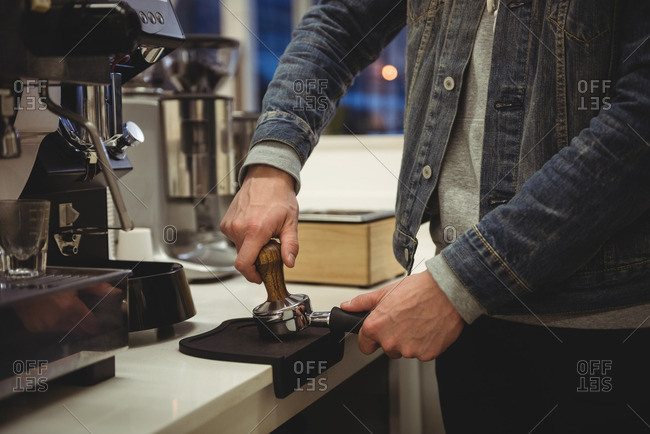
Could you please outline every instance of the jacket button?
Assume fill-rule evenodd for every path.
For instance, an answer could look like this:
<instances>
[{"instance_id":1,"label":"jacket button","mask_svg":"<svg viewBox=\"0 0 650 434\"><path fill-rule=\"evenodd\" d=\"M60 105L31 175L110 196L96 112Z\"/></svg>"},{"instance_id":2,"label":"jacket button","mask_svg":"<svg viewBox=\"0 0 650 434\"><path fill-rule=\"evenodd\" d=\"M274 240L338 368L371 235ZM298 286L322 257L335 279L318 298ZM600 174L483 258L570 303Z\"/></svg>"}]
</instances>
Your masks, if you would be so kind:
<instances>
[{"instance_id":1,"label":"jacket button","mask_svg":"<svg viewBox=\"0 0 650 434\"><path fill-rule=\"evenodd\" d=\"M448 77L445 78L443 82L444 88L449 91L453 90L455 87L455 82L453 78L448 76Z\"/></svg>"},{"instance_id":2,"label":"jacket button","mask_svg":"<svg viewBox=\"0 0 650 434\"><path fill-rule=\"evenodd\" d=\"M408 248L405 248L404 251L404 256L406 261L410 260L409 259L409 252Z\"/></svg>"},{"instance_id":3,"label":"jacket button","mask_svg":"<svg viewBox=\"0 0 650 434\"><path fill-rule=\"evenodd\" d=\"M429 179L431 177L432 173L432 171L429 165L425 165L422 170L422 174L425 179Z\"/></svg>"}]
</instances>

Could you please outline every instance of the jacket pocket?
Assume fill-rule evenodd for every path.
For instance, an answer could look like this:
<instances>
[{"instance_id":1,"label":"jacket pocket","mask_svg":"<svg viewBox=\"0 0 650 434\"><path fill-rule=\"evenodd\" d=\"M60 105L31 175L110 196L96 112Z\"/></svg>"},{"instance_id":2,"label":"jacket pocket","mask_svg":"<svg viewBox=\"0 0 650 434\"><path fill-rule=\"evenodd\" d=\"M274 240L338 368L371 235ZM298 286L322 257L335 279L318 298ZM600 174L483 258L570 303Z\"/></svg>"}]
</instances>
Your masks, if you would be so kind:
<instances>
[{"instance_id":1,"label":"jacket pocket","mask_svg":"<svg viewBox=\"0 0 650 434\"><path fill-rule=\"evenodd\" d=\"M430 9L436 9L444 5L444 0L409 0L407 4L407 16L409 22L416 22L425 17Z\"/></svg>"},{"instance_id":2,"label":"jacket pocket","mask_svg":"<svg viewBox=\"0 0 650 434\"><path fill-rule=\"evenodd\" d=\"M569 38L583 44L588 44L606 34L612 29L615 15L615 6L616 0L557 0L550 2L547 19L552 23Z\"/></svg>"}]
</instances>

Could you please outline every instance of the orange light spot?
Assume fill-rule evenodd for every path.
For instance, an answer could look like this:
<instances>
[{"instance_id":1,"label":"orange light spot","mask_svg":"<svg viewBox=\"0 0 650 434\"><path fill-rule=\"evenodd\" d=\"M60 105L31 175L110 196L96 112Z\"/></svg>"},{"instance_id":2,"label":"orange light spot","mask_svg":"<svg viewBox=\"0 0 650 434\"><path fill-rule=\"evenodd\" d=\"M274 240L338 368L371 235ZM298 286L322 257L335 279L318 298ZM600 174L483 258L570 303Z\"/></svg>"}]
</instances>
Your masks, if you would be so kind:
<instances>
[{"instance_id":1,"label":"orange light spot","mask_svg":"<svg viewBox=\"0 0 650 434\"><path fill-rule=\"evenodd\" d=\"M382 69L381 73L383 78L388 81L391 81L397 78L398 74L397 70L394 66L389 64L390 65L385 65Z\"/></svg>"}]
</instances>

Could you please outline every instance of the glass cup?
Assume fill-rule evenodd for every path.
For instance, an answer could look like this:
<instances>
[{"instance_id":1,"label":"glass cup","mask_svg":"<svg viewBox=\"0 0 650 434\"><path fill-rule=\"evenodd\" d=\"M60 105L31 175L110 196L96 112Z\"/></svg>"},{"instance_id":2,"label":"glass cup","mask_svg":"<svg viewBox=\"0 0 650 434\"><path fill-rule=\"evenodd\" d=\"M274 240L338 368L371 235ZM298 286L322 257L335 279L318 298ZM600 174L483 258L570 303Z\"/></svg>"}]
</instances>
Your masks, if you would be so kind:
<instances>
[{"instance_id":1,"label":"glass cup","mask_svg":"<svg viewBox=\"0 0 650 434\"><path fill-rule=\"evenodd\" d=\"M0 200L0 266L1 276L6 279L18 279L38 276L45 273L47 256L50 201L44 200L18 199L20 200Z\"/></svg>"}]
</instances>

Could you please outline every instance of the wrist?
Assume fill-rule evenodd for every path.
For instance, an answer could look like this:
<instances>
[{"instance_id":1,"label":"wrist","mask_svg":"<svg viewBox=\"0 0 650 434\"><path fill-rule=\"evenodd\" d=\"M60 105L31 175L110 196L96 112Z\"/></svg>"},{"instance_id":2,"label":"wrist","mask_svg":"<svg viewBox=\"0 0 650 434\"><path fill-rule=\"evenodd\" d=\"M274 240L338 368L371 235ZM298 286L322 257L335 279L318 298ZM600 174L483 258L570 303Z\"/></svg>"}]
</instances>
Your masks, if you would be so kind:
<instances>
[{"instance_id":1,"label":"wrist","mask_svg":"<svg viewBox=\"0 0 650 434\"><path fill-rule=\"evenodd\" d=\"M440 254L426 261L427 271L436 282L438 287L446 297L449 302L453 305L465 322L469 324L482 315L486 313L486 309L483 306L471 293L465 286L447 262L443 254Z\"/></svg>"},{"instance_id":2,"label":"wrist","mask_svg":"<svg viewBox=\"0 0 650 434\"><path fill-rule=\"evenodd\" d=\"M248 167L246 173L244 180L244 183L248 182L253 179L273 179L283 181L293 190L295 185L295 180L290 174L282 170L272 166L263 164L255 164Z\"/></svg>"}]
</instances>

